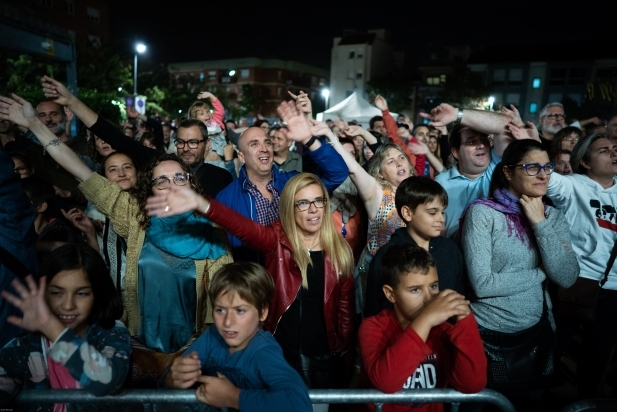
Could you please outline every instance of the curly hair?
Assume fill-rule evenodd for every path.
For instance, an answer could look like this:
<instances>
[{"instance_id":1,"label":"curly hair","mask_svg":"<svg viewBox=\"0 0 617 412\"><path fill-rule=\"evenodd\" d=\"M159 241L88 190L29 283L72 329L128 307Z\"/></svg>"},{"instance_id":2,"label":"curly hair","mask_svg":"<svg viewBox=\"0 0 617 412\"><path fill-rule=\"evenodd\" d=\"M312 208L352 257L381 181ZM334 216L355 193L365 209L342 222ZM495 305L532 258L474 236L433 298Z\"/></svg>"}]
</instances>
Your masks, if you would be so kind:
<instances>
[{"instance_id":1,"label":"curly hair","mask_svg":"<svg viewBox=\"0 0 617 412\"><path fill-rule=\"evenodd\" d=\"M153 170L156 166L165 161L174 161L180 164L183 171L189 174L189 182L192 189L200 195L202 190L193 170L189 165L185 164L177 154L164 154L148 163L143 172L139 174L138 180L134 190L132 193L136 199L139 207L138 220L140 227L145 230L149 227L150 219L145 208L146 203L148 198L153 196L152 186Z\"/></svg>"}]
</instances>

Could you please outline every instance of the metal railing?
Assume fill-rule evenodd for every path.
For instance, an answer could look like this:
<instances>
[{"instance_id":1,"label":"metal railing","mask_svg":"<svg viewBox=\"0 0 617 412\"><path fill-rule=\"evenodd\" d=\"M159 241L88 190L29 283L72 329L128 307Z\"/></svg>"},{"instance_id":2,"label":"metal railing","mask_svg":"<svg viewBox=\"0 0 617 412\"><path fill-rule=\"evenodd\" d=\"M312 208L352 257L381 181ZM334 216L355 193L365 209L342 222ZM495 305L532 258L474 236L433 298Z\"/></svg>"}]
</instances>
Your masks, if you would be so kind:
<instances>
[{"instance_id":1,"label":"metal railing","mask_svg":"<svg viewBox=\"0 0 617 412\"><path fill-rule=\"evenodd\" d=\"M572 412L595 411L609 411L613 412L617 410L617 399L588 399L571 404L561 409L561 412Z\"/></svg>"},{"instance_id":2,"label":"metal railing","mask_svg":"<svg viewBox=\"0 0 617 412\"><path fill-rule=\"evenodd\" d=\"M516 412L514 407L506 397L495 391L486 389L476 394L464 394L452 389L422 389L401 391L393 394L386 394L376 390L345 389L335 390L308 390L312 404L346 404L375 403L375 412L380 412L384 403L452 403L452 411L458 411L458 403L469 402L482 402L495 405L505 412ZM199 402L196 398L193 390L158 389L130 390L124 390L114 395L96 397L84 390L58 390L47 389L43 390L23 390L18 397L18 403L61 403L76 404L80 403L109 405L114 404L195 404Z\"/></svg>"}]
</instances>

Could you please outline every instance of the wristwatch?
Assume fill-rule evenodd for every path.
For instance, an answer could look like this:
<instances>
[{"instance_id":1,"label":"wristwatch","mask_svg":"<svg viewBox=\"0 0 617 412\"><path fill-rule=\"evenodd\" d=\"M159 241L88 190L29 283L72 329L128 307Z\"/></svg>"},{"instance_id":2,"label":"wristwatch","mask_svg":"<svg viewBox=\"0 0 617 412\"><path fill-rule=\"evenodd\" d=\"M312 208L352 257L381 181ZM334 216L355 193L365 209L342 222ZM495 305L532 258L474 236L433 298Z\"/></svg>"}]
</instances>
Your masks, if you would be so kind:
<instances>
[{"instance_id":1,"label":"wristwatch","mask_svg":"<svg viewBox=\"0 0 617 412\"><path fill-rule=\"evenodd\" d=\"M457 117L454 123L457 125L461 123L463 117L464 111L463 113L463 109L459 109L458 112Z\"/></svg>"},{"instance_id":2,"label":"wristwatch","mask_svg":"<svg viewBox=\"0 0 617 412\"><path fill-rule=\"evenodd\" d=\"M304 147L308 148L312 145L314 144L317 139L317 137L316 136L312 136L310 140L305 144L304 143Z\"/></svg>"}]
</instances>

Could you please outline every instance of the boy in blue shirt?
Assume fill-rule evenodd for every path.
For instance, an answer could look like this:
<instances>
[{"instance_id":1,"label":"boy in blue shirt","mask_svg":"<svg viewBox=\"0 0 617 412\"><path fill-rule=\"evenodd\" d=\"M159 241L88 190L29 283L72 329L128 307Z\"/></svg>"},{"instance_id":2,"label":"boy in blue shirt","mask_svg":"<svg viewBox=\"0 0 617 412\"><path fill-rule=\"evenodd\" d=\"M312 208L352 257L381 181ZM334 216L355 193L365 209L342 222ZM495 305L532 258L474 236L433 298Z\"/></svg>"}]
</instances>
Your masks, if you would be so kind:
<instances>
[{"instance_id":1,"label":"boy in blue shirt","mask_svg":"<svg viewBox=\"0 0 617 412\"><path fill-rule=\"evenodd\" d=\"M209 289L209 298L212 303L215 326L209 328L179 357L175 359L163 381L165 386L184 389L200 384L195 393L198 400L212 406L238 409L244 412L274 410L313 411L306 387L298 374L287 363L278 344L271 334L261 329L261 323L267 319L269 303L274 295L274 282L266 270L259 264L244 262L226 265L213 276Z\"/></svg>"}]
</instances>

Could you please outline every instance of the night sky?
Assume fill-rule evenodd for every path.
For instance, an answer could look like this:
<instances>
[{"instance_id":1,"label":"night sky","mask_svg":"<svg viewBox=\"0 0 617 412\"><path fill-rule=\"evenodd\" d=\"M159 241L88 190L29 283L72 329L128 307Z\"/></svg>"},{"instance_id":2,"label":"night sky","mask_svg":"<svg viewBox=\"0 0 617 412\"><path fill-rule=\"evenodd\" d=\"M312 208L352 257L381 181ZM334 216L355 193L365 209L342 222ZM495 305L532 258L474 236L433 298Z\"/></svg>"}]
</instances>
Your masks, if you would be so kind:
<instances>
[{"instance_id":1,"label":"night sky","mask_svg":"<svg viewBox=\"0 0 617 412\"><path fill-rule=\"evenodd\" d=\"M392 30L392 38L396 49L409 51L417 62L436 52L441 52L444 46L466 44L476 48L482 45L521 44L617 39L614 17L617 6L608 2L579 2L578 9L556 0L546 4L527 1L414 1L398 2L376 1L374 7L361 6L359 1L306 1L200 2L181 0L168 1L122 0L108 0L111 17L111 36L129 52L135 38L148 44L148 56L142 56L154 63L167 63L228 58L255 57L295 60L325 68L330 68L330 56L333 38L341 35L344 29L369 29L386 28Z\"/></svg>"}]
</instances>

